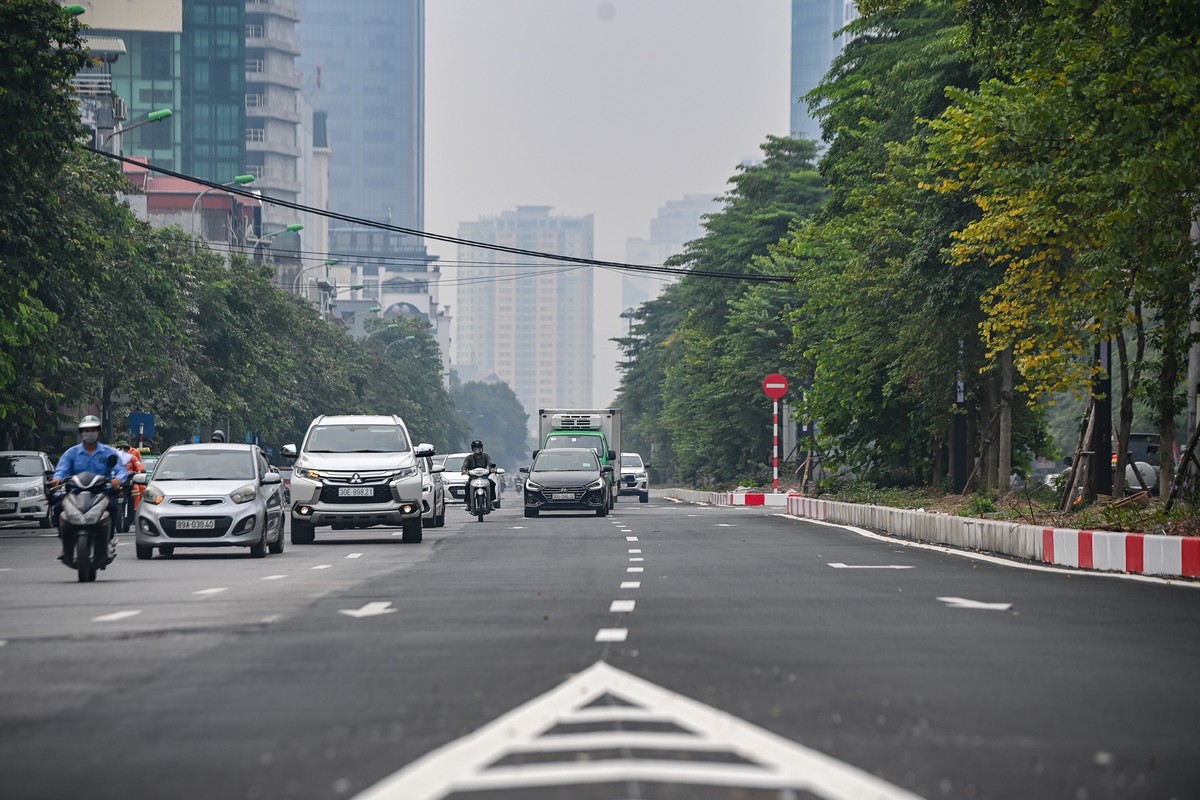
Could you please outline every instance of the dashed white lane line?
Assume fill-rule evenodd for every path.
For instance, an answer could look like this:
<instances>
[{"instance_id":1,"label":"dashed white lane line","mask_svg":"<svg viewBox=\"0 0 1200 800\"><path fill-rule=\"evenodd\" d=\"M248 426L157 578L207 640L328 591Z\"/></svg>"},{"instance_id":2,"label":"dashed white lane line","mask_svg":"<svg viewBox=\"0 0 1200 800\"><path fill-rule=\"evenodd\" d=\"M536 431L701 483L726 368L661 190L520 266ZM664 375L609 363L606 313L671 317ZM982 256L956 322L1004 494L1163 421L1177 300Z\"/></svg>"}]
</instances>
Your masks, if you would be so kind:
<instances>
[{"instance_id":1,"label":"dashed white lane line","mask_svg":"<svg viewBox=\"0 0 1200 800\"><path fill-rule=\"evenodd\" d=\"M359 558L365 554L358 551L358 553L351 553L346 556L346 559L355 559Z\"/></svg>"},{"instance_id":2,"label":"dashed white lane line","mask_svg":"<svg viewBox=\"0 0 1200 800\"><path fill-rule=\"evenodd\" d=\"M639 573L644 572L644 568L639 566L634 567L627 567L627 573Z\"/></svg>"},{"instance_id":3,"label":"dashed white lane line","mask_svg":"<svg viewBox=\"0 0 1200 800\"><path fill-rule=\"evenodd\" d=\"M631 548L632 549L628 549L628 553L631 554L641 554L642 550L641 549Z\"/></svg>"},{"instance_id":4,"label":"dashed white lane line","mask_svg":"<svg viewBox=\"0 0 1200 800\"><path fill-rule=\"evenodd\" d=\"M313 570L318 570L331 568L333 566L330 564L322 564L320 565L316 565L310 568Z\"/></svg>"},{"instance_id":5,"label":"dashed white lane line","mask_svg":"<svg viewBox=\"0 0 1200 800\"><path fill-rule=\"evenodd\" d=\"M270 575L262 577L261 580L277 580L286 578L287 576L283 574L273 574L275 575Z\"/></svg>"},{"instance_id":6,"label":"dashed white lane line","mask_svg":"<svg viewBox=\"0 0 1200 800\"><path fill-rule=\"evenodd\" d=\"M636 601L632 600L615 600L611 602L609 610L612 613L626 613L634 611Z\"/></svg>"},{"instance_id":7,"label":"dashed white lane line","mask_svg":"<svg viewBox=\"0 0 1200 800\"><path fill-rule=\"evenodd\" d=\"M624 581L620 583L620 588L625 589L638 589L641 585L641 581Z\"/></svg>"},{"instance_id":8,"label":"dashed white lane line","mask_svg":"<svg viewBox=\"0 0 1200 800\"><path fill-rule=\"evenodd\" d=\"M92 622L114 622L132 617L142 613L140 610L124 610L93 618Z\"/></svg>"},{"instance_id":9,"label":"dashed white lane line","mask_svg":"<svg viewBox=\"0 0 1200 800\"><path fill-rule=\"evenodd\" d=\"M602 628L597 633L595 637L595 642L621 642L626 641L628 632L627 629L619 628Z\"/></svg>"},{"instance_id":10,"label":"dashed white lane line","mask_svg":"<svg viewBox=\"0 0 1200 800\"><path fill-rule=\"evenodd\" d=\"M635 542L639 541L638 537L636 536L627 536L625 541L631 542Z\"/></svg>"},{"instance_id":11,"label":"dashed white lane line","mask_svg":"<svg viewBox=\"0 0 1200 800\"><path fill-rule=\"evenodd\" d=\"M227 587L214 587L216 588L211 588L194 592L193 594L201 596L207 596L222 593L228 590Z\"/></svg>"},{"instance_id":12,"label":"dashed white lane line","mask_svg":"<svg viewBox=\"0 0 1200 800\"><path fill-rule=\"evenodd\" d=\"M645 558L641 557L630 557L629 560L631 562L643 562Z\"/></svg>"},{"instance_id":13,"label":"dashed white lane line","mask_svg":"<svg viewBox=\"0 0 1200 800\"><path fill-rule=\"evenodd\" d=\"M720 527L736 527L736 525L735 524L723 523L719 523L715 526Z\"/></svg>"},{"instance_id":14,"label":"dashed white lane line","mask_svg":"<svg viewBox=\"0 0 1200 800\"><path fill-rule=\"evenodd\" d=\"M4 572L11 571L11 568L0 568L0 572Z\"/></svg>"}]
</instances>

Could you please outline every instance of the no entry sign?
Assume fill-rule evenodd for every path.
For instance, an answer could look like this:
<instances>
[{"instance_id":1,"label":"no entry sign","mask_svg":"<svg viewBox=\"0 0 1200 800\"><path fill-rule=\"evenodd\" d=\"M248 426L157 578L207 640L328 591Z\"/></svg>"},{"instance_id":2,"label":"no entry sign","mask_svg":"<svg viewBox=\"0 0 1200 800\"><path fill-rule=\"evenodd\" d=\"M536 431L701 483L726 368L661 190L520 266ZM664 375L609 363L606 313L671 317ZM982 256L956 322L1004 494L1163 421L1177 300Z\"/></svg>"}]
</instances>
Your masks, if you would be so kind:
<instances>
[{"instance_id":1,"label":"no entry sign","mask_svg":"<svg viewBox=\"0 0 1200 800\"><path fill-rule=\"evenodd\" d=\"M779 400L785 396L788 390L788 382L785 376L779 373L773 373L765 377L762 385L765 393L771 398L775 400Z\"/></svg>"}]
</instances>

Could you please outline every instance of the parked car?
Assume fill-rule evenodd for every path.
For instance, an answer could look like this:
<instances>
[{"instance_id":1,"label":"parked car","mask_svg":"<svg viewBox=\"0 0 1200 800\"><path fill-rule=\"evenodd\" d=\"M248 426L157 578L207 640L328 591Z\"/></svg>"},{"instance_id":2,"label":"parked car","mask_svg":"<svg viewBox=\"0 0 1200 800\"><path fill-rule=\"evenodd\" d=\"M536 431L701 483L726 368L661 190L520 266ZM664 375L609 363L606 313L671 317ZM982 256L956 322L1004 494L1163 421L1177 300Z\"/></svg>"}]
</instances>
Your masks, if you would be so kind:
<instances>
[{"instance_id":1,"label":"parked car","mask_svg":"<svg viewBox=\"0 0 1200 800\"><path fill-rule=\"evenodd\" d=\"M172 555L176 547L248 547L252 556L258 558L284 550L284 507L281 475L270 467L263 452L255 445L216 443L175 445L163 453L152 475L142 473L134 477L135 483L147 486L135 519L135 549L138 560L152 559L155 549L163 556Z\"/></svg>"},{"instance_id":2,"label":"parked car","mask_svg":"<svg viewBox=\"0 0 1200 800\"><path fill-rule=\"evenodd\" d=\"M417 458L417 462L422 474L422 527L441 527L445 525L446 503L447 499L443 477L444 471L444 466L435 462L433 457Z\"/></svg>"},{"instance_id":3,"label":"parked car","mask_svg":"<svg viewBox=\"0 0 1200 800\"><path fill-rule=\"evenodd\" d=\"M619 484L619 495L637 495L640 503L647 503L649 498L648 485L648 466L638 453L621 453L621 476Z\"/></svg>"},{"instance_id":4,"label":"parked car","mask_svg":"<svg viewBox=\"0 0 1200 800\"><path fill-rule=\"evenodd\" d=\"M468 476L462 472L463 462L470 453L453 453L445 456L443 463L444 468L443 479L447 494L447 502L454 503L465 503Z\"/></svg>"},{"instance_id":5,"label":"parked car","mask_svg":"<svg viewBox=\"0 0 1200 800\"><path fill-rule=\"evenodd\" d=\"M596 452L589 448L553 448L539 451L531 467L521 467L519 471L526 476L523 491L525 517L537 517L541 511L575 510L594 511L597 516L606 516L611 504L609 494L609 477L613 469L611 465L601 465Z\"/></svg>"},{"instance_id":6,"label":"parked car","mask_svg":"<svg viewBox=\"0 0 1200 800\"><path fill-rule=\"evenodd\" d=\"M48 528L51 524L51 503L46 494L47 471L52 474L55 467L46 453L38 451L2 451L0 455L0 521L15 521L20 520L37 521L40 528Z\"/></svg>"}]
</instances>

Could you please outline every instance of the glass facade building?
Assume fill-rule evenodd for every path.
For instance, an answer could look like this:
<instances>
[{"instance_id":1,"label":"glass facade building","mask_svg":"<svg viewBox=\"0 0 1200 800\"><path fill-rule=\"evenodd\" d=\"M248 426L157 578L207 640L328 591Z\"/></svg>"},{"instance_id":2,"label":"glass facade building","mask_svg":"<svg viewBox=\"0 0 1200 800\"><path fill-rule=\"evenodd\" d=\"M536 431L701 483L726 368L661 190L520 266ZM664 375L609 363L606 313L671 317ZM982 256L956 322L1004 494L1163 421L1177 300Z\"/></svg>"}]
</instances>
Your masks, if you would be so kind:
<instances>
[{"instance_id":1,"label":"glass facade building","mask_svg":"<svg viewBox=\"0 0 1200 800\"><path fill-rule=\"evenodd\" d=\"M246 157L245 84L244 75L246 22L244 0L189 0L184 6L182 62L184 79L181 113L184 173L217 182L226 182L245 171Z\"/></svg>"},{"instance_id":2,"label":"glass facade building","mask_svg":"<svg viewBox=\"0 0 1200 800\"><path fill-rule=\"evenodd\" d=\"M841 28L859 15L854 0L792 0L791 106L790 127L793 135L821 141L819 123L810 116L804 96L818 85L843 47L843 38L835 35Z\"/></svg>"}]
</instances>

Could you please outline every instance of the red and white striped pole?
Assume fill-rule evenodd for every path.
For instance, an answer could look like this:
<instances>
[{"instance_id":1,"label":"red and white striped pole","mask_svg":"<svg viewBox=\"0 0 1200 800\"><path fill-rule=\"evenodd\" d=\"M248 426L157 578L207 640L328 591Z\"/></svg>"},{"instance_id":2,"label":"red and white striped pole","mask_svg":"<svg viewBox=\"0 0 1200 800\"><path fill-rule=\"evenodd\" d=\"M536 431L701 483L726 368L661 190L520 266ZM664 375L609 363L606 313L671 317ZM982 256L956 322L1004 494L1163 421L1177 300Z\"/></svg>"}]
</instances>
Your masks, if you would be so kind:
<instances>
[{"instance_id":1,"label":"red and white striped pole","mask_svg":"<svg viewBox=\"0 0 1200 800\"><path fill-rule=\"evenodd\" d=\"M779 400L773 400L773 448L772 452L773 470L773 492L778 494L779 488L779 461L778 457L779 449Z\"/></svg>"}]
</instances>

